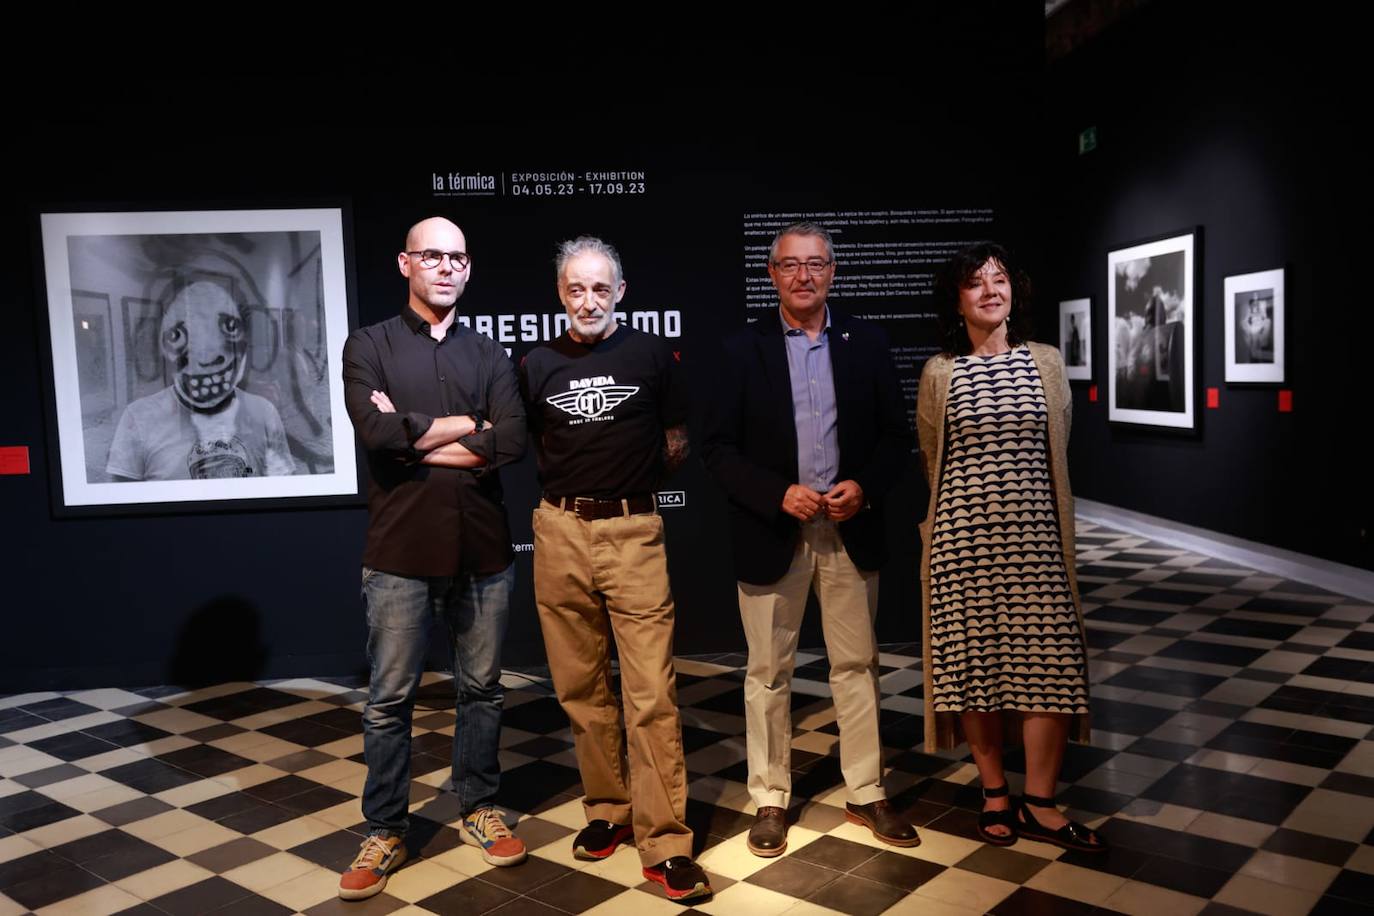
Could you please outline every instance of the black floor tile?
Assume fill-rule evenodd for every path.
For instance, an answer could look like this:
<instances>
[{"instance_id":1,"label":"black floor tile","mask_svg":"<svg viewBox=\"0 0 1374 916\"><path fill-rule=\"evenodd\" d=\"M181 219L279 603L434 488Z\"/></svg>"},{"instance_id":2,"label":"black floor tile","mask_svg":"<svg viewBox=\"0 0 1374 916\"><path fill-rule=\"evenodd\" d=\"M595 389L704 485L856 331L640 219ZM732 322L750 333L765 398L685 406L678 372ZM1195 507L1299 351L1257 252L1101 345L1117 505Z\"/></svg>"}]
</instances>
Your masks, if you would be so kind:
<instances>
[{"instance_id":1,"label":"black floor tile","mask_svg":"<svg viewBox=\"0 0 1374 916\"><path fill-rule=\"evenodd\" d=\"M1174 710L1134 703L1098 698L1091 698L1092 724L1094 728L1105 731L1131 735L1145 735L1160 727L1176 714Z\"/></svg>"},{"instance_id":2,"label":"black floor tile","mask_svg":"<svg viewBox=\"0 0 1374 916\"><path fill-rule=\"evenodd\" d=\"M1350 870L1343 870L1326 890L1325 895L1339 899L1352 901L1366 905L1374 903L1374 875Z\"/></svg>"},{"instance_id":3,"label":"black floor tile","mask_svg":"<svg viewBox=\"0 0 1374 916\"><path fill-rule=\"evenodd\" d=\"M1156 611L1116 606L1109 604L1095 609L1086 615L1086 620L1089 624L1103 622L1119 623L1144 627L1154 627L1175 616L1175 612ZM1091 600L1092 596L1088 594L1087 598Z\"/></svg>"},{"instance_id":4,"label":"black floor tile","mask_svg":"<svg viewBox=\"0 0 1374 916\"><path fill-rule=\"evenodd\" d=\"M348 831L341 830L296 846L288 850L291 854L316 864L330 871L344 871L358 854L365 837ZM408 835L407 848L413 855L416 850L412 844L414 837Z\"/></svg>"},{"instance_id":5,"label":"black floor tile","mask_svg":"<svg viewBox=\"0 0 1374 916\"><path fill-rule=\"evenodd\" d=\"M101 775L130 787L146 794L152 794L189 783L199 781L200 777L181 769L152 758L149 758L102 771Z\"/></svg>"},{"instance_id":6,"label":"black floor tile","mask_svg":"<svg viewBox=\"0 0 1374 916\"><path fill-rule=\"evenodd\" d=\"M152 742L161 738L168 737L171 733L147 724L133 720L123 720L103 724L83 729L85 734L117 746L125 747Z\"/></svg>"},{"instance_id":7,"label":"black floor tile","mask_svg":"<svg viewBox=\"0 0 1374 916\"><path fill-rule=\"evenodd\" d=\"M172 809L172 805L152 797L143 797L95 811L92 815L114 826L121 826L151 817Z\"/></svg>"},{"instance_id":8,"label":"black floor tile","mask_svg":"<svg viewBox=\"0 0 1374 916\"><path fill-rule=\"evenodd\" d=\"M0 825L18 833L44 826L78 815L82 812L56 801L49 800L42 804L0 815Z\"/></svg>"},{"instance_id":9,"label":"black floor tile","mask_svg":"<svg viewBox=\"0 0 1374 916\"><path fill-rule=\"evenodd\" d=\"M806 863L789 856L772 863L745 879L748 883L791 896L806 898L841 876L840 872L820 866Z\"/></svg>"},{"instance_id":10,"label":"black floor tile","mask_svg":"<svg viewBox=\"0 0 1374 916\"><path fill-rule=\"evenodd\" d=\"M527 892L532 898L566 912L579 913L591 908L625 891L623 885L584 872L570 872Z\"/></svg>"},{"instance_id":11,"label":"black floor tile","mask_svg":"<svg viewBox=\"0 0 1374 916\"><path fill-rule=\"evenodd\" d=\"M906 896L905 892L894 887L851 875L842 875L811 894L806 899L811 903L854 916L877 916Z\"/></svg>"},{"instance_id":12,"label":"black floor tile","mask_svg":"<svg viewBox=\"0 0 1374 916\"><path fill-rule=\"evenodd\" d=\"M277 804L286 809L301 814L311 814L338 805L355 797L350 794L328 786L319 785L315 788L281 799Z\"/></svg>"},{"instance_id":13,"label":"black floor tile","mask_svg":"<svg viewBox=\"0 0 1374 916\"><path fill-rule=\"evenodd\" d=\"M1202 662L1239 667L1247 667L1270 650L1243 646L1236 646L1213 642L1205 642L1184 638L1164 648L1157 653L1158 657Z\"/></svg>"},{"instance_id":14,"label":"black floor tile","mask_svg":"<svg viewBox=\"0 0 1374 916\"><path fill-rule=\"evenodd\" d=\"M890 852L881 852L851 870L851 874L894 887L907 892L913 891L945 870L945 866L913 857Z\"/></svg>"},{"instance_id":15,"label":"black floor tile","mask_svg":"<svg viewBox=\"0 0 1374 916\"><path fill-rule=\"evenodd\" d=\"M73 864L70 860L58 855L51 851L43 850L25 856L0 863L0 892L10 887L68 869Z\"/></svg>"},{"instance_id":16,"label":"black floor tile","mask_svg":"<svg viewBox=\"0 0 1374 916\"><path fill-rule=\"evenodd\" d=\"M261 801L277 803L284 799L319 787L320 783L292 774L243 789L243 793Z\"/></svg>"},{"instance_id":17,"label":"black floor tile","mask_svg":"<svg viewBox=\"0 0 1374 916\"><path fill-rule=\"evenodd\" d=\"M22 711L49 721L58 721L99 712L98 708L64 697L61 697L19 707Z\"/></svg>"},{"instance_id":18,"label":"black floor tile","mask_svg":"<svg viewBox=\"0 0 1374 916\"><path fill-rule=\"evenodd\" d=\"M231 753L209 745L201 744L162 754L154 758L205 778L210 778L254 765L255 761Z\"/></svg>"},{"instance_id":19,"label":"black floor tile","mask_svg":"<svg viewBox=\"0 0 1374 916\"><path fill-rule=\"evenodd\" d=\"M1221 617L1200 628L1199 632L1241 637L1273 640L1281 642L1289 639L1304 628L1299 625Z\"/></svg>"},{"instance_id":20,"label":"black floor tile","mask_svg":"<svg viewBox=\"0 0 1374 916\"><path fill-rule=\"evenodd\" d=\"M12 777L13 781L29 788L35 789L82 776L87 775L88 771L70 764L61 764L33 771Z\"/></svg>"},{"instance_id":21,"label":"black floor tile","mask_svg":"<svg viewBox=\"0 0 1374 916\"><path fill-rule=\"evenodd\" d=\"M1237 610L1253 611L1309 617L1318 617L1329 609L1329 605L1290 599L1261 596L1256 596L1238 607Z\"/></svg>"},{"instance_id":22,"label":"black floor tile","mask_svg":"<svg viewBox=\"0 0 1374 916\"><path fill-rule=\"evenodd\" d=\"M1344 865L1357 848L1356 843L1316 835L1280 827L1260 846L1264 850L1280 854L1338 866Z\"/></svg>"},{"instance_id":23,"label":"black floor tile","mask_svg":"<svg viewBox=\"0 0 1374 916\"><path fill-rule=\"evenodd\" d=\"M1113 818L1098 829L1113 844L1112 852L1119 848L1130 849L1179 862L1200 863L1223 872L1232 873L1239 869L1252 857L1254 850L1247 846L1117 818Z\"/></svg>"},{"instance_id":24,"label":"black floor tile","mask_svg":"<svg viewBox=\"0 0 1374 916\"><path fill-rule=\"evenodd\" d=\"M214 911L215 916L290 916L294 911L290 908L277 903L265 897L250 893L250 894Z\"/></svg>"},{"instance_id":25,"label":"black floor tile","mask_svg":"<svg viewBox=\"0 0 1374 916\"><path fill-rule=\"evenodd\" d=\"M66 868L52 871L26 881L12 885L4 889L4 893L25 908L34 911L104 885L104 879L70 862Z\"/></svg>"},{"instance_id":26,"label":"black floor tile","mask_svg":"<svg viewBox=\"0 0 1374 916\"><path fill-rule=\"evenodd\" d=\"M215 876L148 901L155 907L173 916L203 916L251 895L251 891L222 877Z\"/></svg>"},{"instance_id":27,"label":"black floor tile","mask_svg":"<svg viewBox=\"0 0 1374 916\"><path fill-rule=\"evenodd\" d=\"M1184 606L1181 610L1187 607L1201 602L1212 596L1213 592L1205 591L1191 591L1178 589L1155 587L1145 587L1129 595L1129 600L1135 600L1171 604L1176 604Z\"/></svg>"},{"instance_id":28,"label":"black floor tile","mask_svg":"<svg viewBox=\"0 0 1374 916\"><path fill-rule=\"evenodd\" d=\"M1133 877L1133 879L1199 897L1209 898L1218 892L1233 876L1234 872L1221 870L1192 862L1157 857L1146 863Z\"/></svg>"},{"instance_id":29,"label":"black floor tile","mask_svg":"<svg viewBox=\"0 0 1374 916\"><path fill-rule=\"evenodd\" d=\"M1141 794L1145 798L1271 824L1280 824L1311 791L1309 787L1268 779L1185 764L1180 764Z\"/></svg>"},{"instance_id":30,"label":"black floor tile","mask_svg":"<svg viewBox=\"0 0 1374 916\"><path fill-rule=\"evenodd\" d=\"M1021 887L991 909L989 913L995 916L1088 916L1088 914L1108 912L1077 901L1029 888Z\"/></svg>"},{"instance_id":31,"label":"black floor tile","mask_svg":"<svg viewBox=\"0 0 1374 916\"><path fill-rule=\"evenodd\" d=\"M1165 581L1173 583L1228 587L1242 581L1247 576L1241 576L1225 573L1211 573L1199 570L1189 570L1172 573Z\"/></svg>"},{"instance_id":32,"label":"black floor tile","mask_svg":"<svg viewBox=\"0 0 1374 916\"><path fill-rule=\"evenodd\" d=\"M1367 683L1374 683L1374 663L1344 658L1324 657L1318 659L1304 669L1302 673L1309 676Z\"/></svg>"},{"instance_id":33,"label":"black floor tile","mask_svg":"<svg viewBox=\"0 0 1374 916\"><path fill-rule=\"evenodd\" d=\"M850 841L830 836L823 836L793 852L792 858L802 861L844 872L848 872L875 857L880 850Z\"/></svg>"},{"instance_id":34,"label":"black floor tile","mask_svg":"<svg viewBox=\"0 0 1374 916\"><path fill-rule=\"evenodd\" d=\"M985 845L957 863L955 867L1018 884L1023 884L1048 865L1050 860L1018 852L1012 849Z\"/></svg>"},{"instance_id":35,"label":"black floor tile","mask_svg":"<svg viewBox=\"0 0 1374 916\"><path fill-rule=\"evenodd\" d=\"M117 745L82 732L71 732L31 742L29 746L42 752L66 761L71 761L101 754L115 750Z\"/></svg>"},{"instance_id":36,"label":"black floor tile","mask_svg":"<svg viewBox=\"0 0 1374 916\"><path fill-rule=\"evenodd\" d=\"M348 733L314 722L297 719L276 724L257 730L261 733L309 748L318 747L349 736Z\"/></svg>"},{"instance_id":37,"label":"black floor tile","mask_svg":"<svg viewBox=\"0 0 1374 916\"><path fill-rule=\"evenodd\" d=\"M1199 698L1225 681L1223 677L1163 668L1133 667L1122 671L1104 681L1106 685L1148 690L1166 695ZM1095 716L1098 701L1094 699L1093 706Z\"/></svg>"},{"instance_id":38,"label":"black floor tile","mask_svg":"<svg viewBox=\"0 0 1374 916\"><path fill-rule=\"evenodd\" d=\"M470 878L440 892L416 902L419 907L438 913L452 913L467 916L479 916L515 899L518 895L511 891L477 878Z\"/></svg>"},{"instance_id":39,"label":"black floor tile","mask_svg":"<svg viewBox=\"0 0 1374 916\"><path fill-rule=\"evenodd\" d=\"M217 822L222 826L246 835L252 834L278 824L284 823L297 817L297 813L269 803L259 802L254 807L222 818Z\"/></svg>"}]
</instances>

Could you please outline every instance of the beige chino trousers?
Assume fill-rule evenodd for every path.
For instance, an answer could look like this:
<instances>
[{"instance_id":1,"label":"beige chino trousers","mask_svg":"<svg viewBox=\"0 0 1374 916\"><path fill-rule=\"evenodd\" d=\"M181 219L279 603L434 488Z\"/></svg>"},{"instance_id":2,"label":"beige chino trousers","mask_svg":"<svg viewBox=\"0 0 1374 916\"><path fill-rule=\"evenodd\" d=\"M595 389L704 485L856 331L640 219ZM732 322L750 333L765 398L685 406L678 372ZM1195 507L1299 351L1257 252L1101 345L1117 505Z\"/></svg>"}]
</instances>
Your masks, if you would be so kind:
<instances>
[{"instance_id":1,"label":"beige chino trousers","mask_svg":"<svg viewBox=\"0 0 1374 916\"><path fill-rule=\"evenodd\" d=\"M583 789L585 817L632 825L643 866L654 866L673 856L692 856L692 831L685 825L686 775L673 665L674 605L669 585L662 517L653 513L590 521L540 502L532 517L536 604L556 694L571 723ZM610 638L614 638L619 655L625 730L611 684Z\"/></svg>"},{"instance_id":2,"label":"beige chino trousers","mask_svg":"<svg viewBox=\"0 0 1374 916\"><path fill-rule=\"evenodd\" d=\"M826 519L803 524L791 566L781 579L766 586L737 582L739 603L748 650L745 694L749 794L757 806L788 807L791 793L791 684L801 623L810 590L815 587L821 610L823 633L831 668L829 678L840 734L840 760L850 802L863 805L884 798L879 719L878 650L873 627L877 609L879 573L859 570L848 557L836 526Z\"/></svg>"}]
</instances>

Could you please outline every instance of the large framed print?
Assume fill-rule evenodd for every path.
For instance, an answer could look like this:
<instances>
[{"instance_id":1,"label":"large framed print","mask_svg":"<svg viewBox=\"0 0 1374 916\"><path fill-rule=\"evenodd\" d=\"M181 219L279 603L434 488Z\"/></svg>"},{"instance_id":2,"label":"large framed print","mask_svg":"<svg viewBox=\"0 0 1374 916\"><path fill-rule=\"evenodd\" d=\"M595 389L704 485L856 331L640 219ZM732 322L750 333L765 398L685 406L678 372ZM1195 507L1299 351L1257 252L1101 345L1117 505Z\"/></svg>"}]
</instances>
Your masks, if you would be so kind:
<instances>
[{"instance_id":1,"label":"large framed print","mask_svg":"<svg viewBox=\"0 0 1374 916\"><path fill-rule=\"evenodd\" d=\"M1060 348L1067 378L1071 380L1092 381L1091 313L1091 299L1085 298L1059 302L1060 320Z\"/></svg>"},{"instance_id":2,"label":"large framed print","mask_svg":"<svg viewBox=\"0 0 1374 916\"><path fill-rule=\"evenodd\" d=\"M357 464L338 363L350 322L343 211L338 208L133 212L44 212L39 215L50 356L55 511L121 507L230 508L273 500L358 496Z\"/></svg>"},{"instance_id":3,"label":"large framed print","mask_svg":"<svg viewBox=\"0 0 1374 916\"><path fill-rule=\"evenodd\" d=\"M1275 269L1225 278L1223 304L1225 316L1225 380L1229 383L1264 383L1281 384L1285 382L1285 329L1284 269Z\"/></svg>"},{"instance_id":4,"label":"large framed print","mask_svg":"<svg viewBox=\"0 0 1374 916\"><path fill-rule=\"evenodd\" d=\"M1110 250L1107 257L1108 388L1109 422L1195 430L1196 254L1197 230Z\"/></svg>"}]
</instances>

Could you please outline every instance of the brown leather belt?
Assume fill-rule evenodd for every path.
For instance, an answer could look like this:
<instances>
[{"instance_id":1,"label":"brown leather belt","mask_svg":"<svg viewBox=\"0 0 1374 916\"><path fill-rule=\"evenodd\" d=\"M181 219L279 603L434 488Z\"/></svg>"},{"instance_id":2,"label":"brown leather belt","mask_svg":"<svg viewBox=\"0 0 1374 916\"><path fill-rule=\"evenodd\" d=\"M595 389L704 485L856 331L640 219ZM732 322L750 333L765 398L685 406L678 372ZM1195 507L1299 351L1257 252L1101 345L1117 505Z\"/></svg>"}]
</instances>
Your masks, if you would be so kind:
<instances>
[{"instance_id":1,"label":"brown leather belt","mask_svg":"<svg viewBox=\"0 0 1374 916\"><path fill-rule=\"evenodd\" d=\"M640 514L650 514L656 512L656 499L653 493L636 495L623 499L601 499L586 497L560 497L545 493L542 498L547 503L561 510L572 512L585 521L591 521Z\"/></svg>"}]
</instances>

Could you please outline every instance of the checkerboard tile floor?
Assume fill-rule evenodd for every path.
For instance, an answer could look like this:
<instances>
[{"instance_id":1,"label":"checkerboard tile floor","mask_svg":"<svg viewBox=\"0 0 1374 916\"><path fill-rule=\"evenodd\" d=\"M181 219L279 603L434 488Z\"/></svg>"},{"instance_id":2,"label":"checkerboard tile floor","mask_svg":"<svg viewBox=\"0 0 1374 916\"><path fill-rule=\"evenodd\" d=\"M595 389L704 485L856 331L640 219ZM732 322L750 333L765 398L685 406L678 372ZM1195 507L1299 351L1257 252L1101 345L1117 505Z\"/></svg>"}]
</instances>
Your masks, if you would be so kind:
<instances>
[{"instance_id":1,"label":"checkerboard tile floor","mask_svg":"<svg viewBox=\"0 0 1374 916\"><path fill-rule=\"evenodd\" d=\"M1115 847L1100 859L1025 841L1004 850L976 842L976 774L963 750L931 757L915 749L921 734L919 644L886 645L882 661L883 727L892 799L920 826L923 843L912 849L888 849L844 819L835 722L822 653L801 654L794 694L795 823L783 858L755 859L744 846L752 811L745 788L741 654L678 660L690 788L688 818L717 894L696 909L735 916L832 913L1374 913L1374 606L1085 523L1079 529L1080 576L1089 625L1096 740L1068 752L1060 795L1074 816L1100 829ZM591 865L571 858L570 841L583 819L567 723L540 672L507 673L502 797L532 855L518 868L489 868L452 828L459 813L444 788L453 723L451 681L427 674L413 742L412 842L416 858L393 876L383 895L348 904L335 898L338 871L352 859L364 830L358 801L364 778L358 683L311 679L225 684L189 692L173 687L32 694L0 698L0 916L13 913L249 914L586 913L646 915L681 910L642 878L632 850Z\"/></svg>"}]
</instances>

